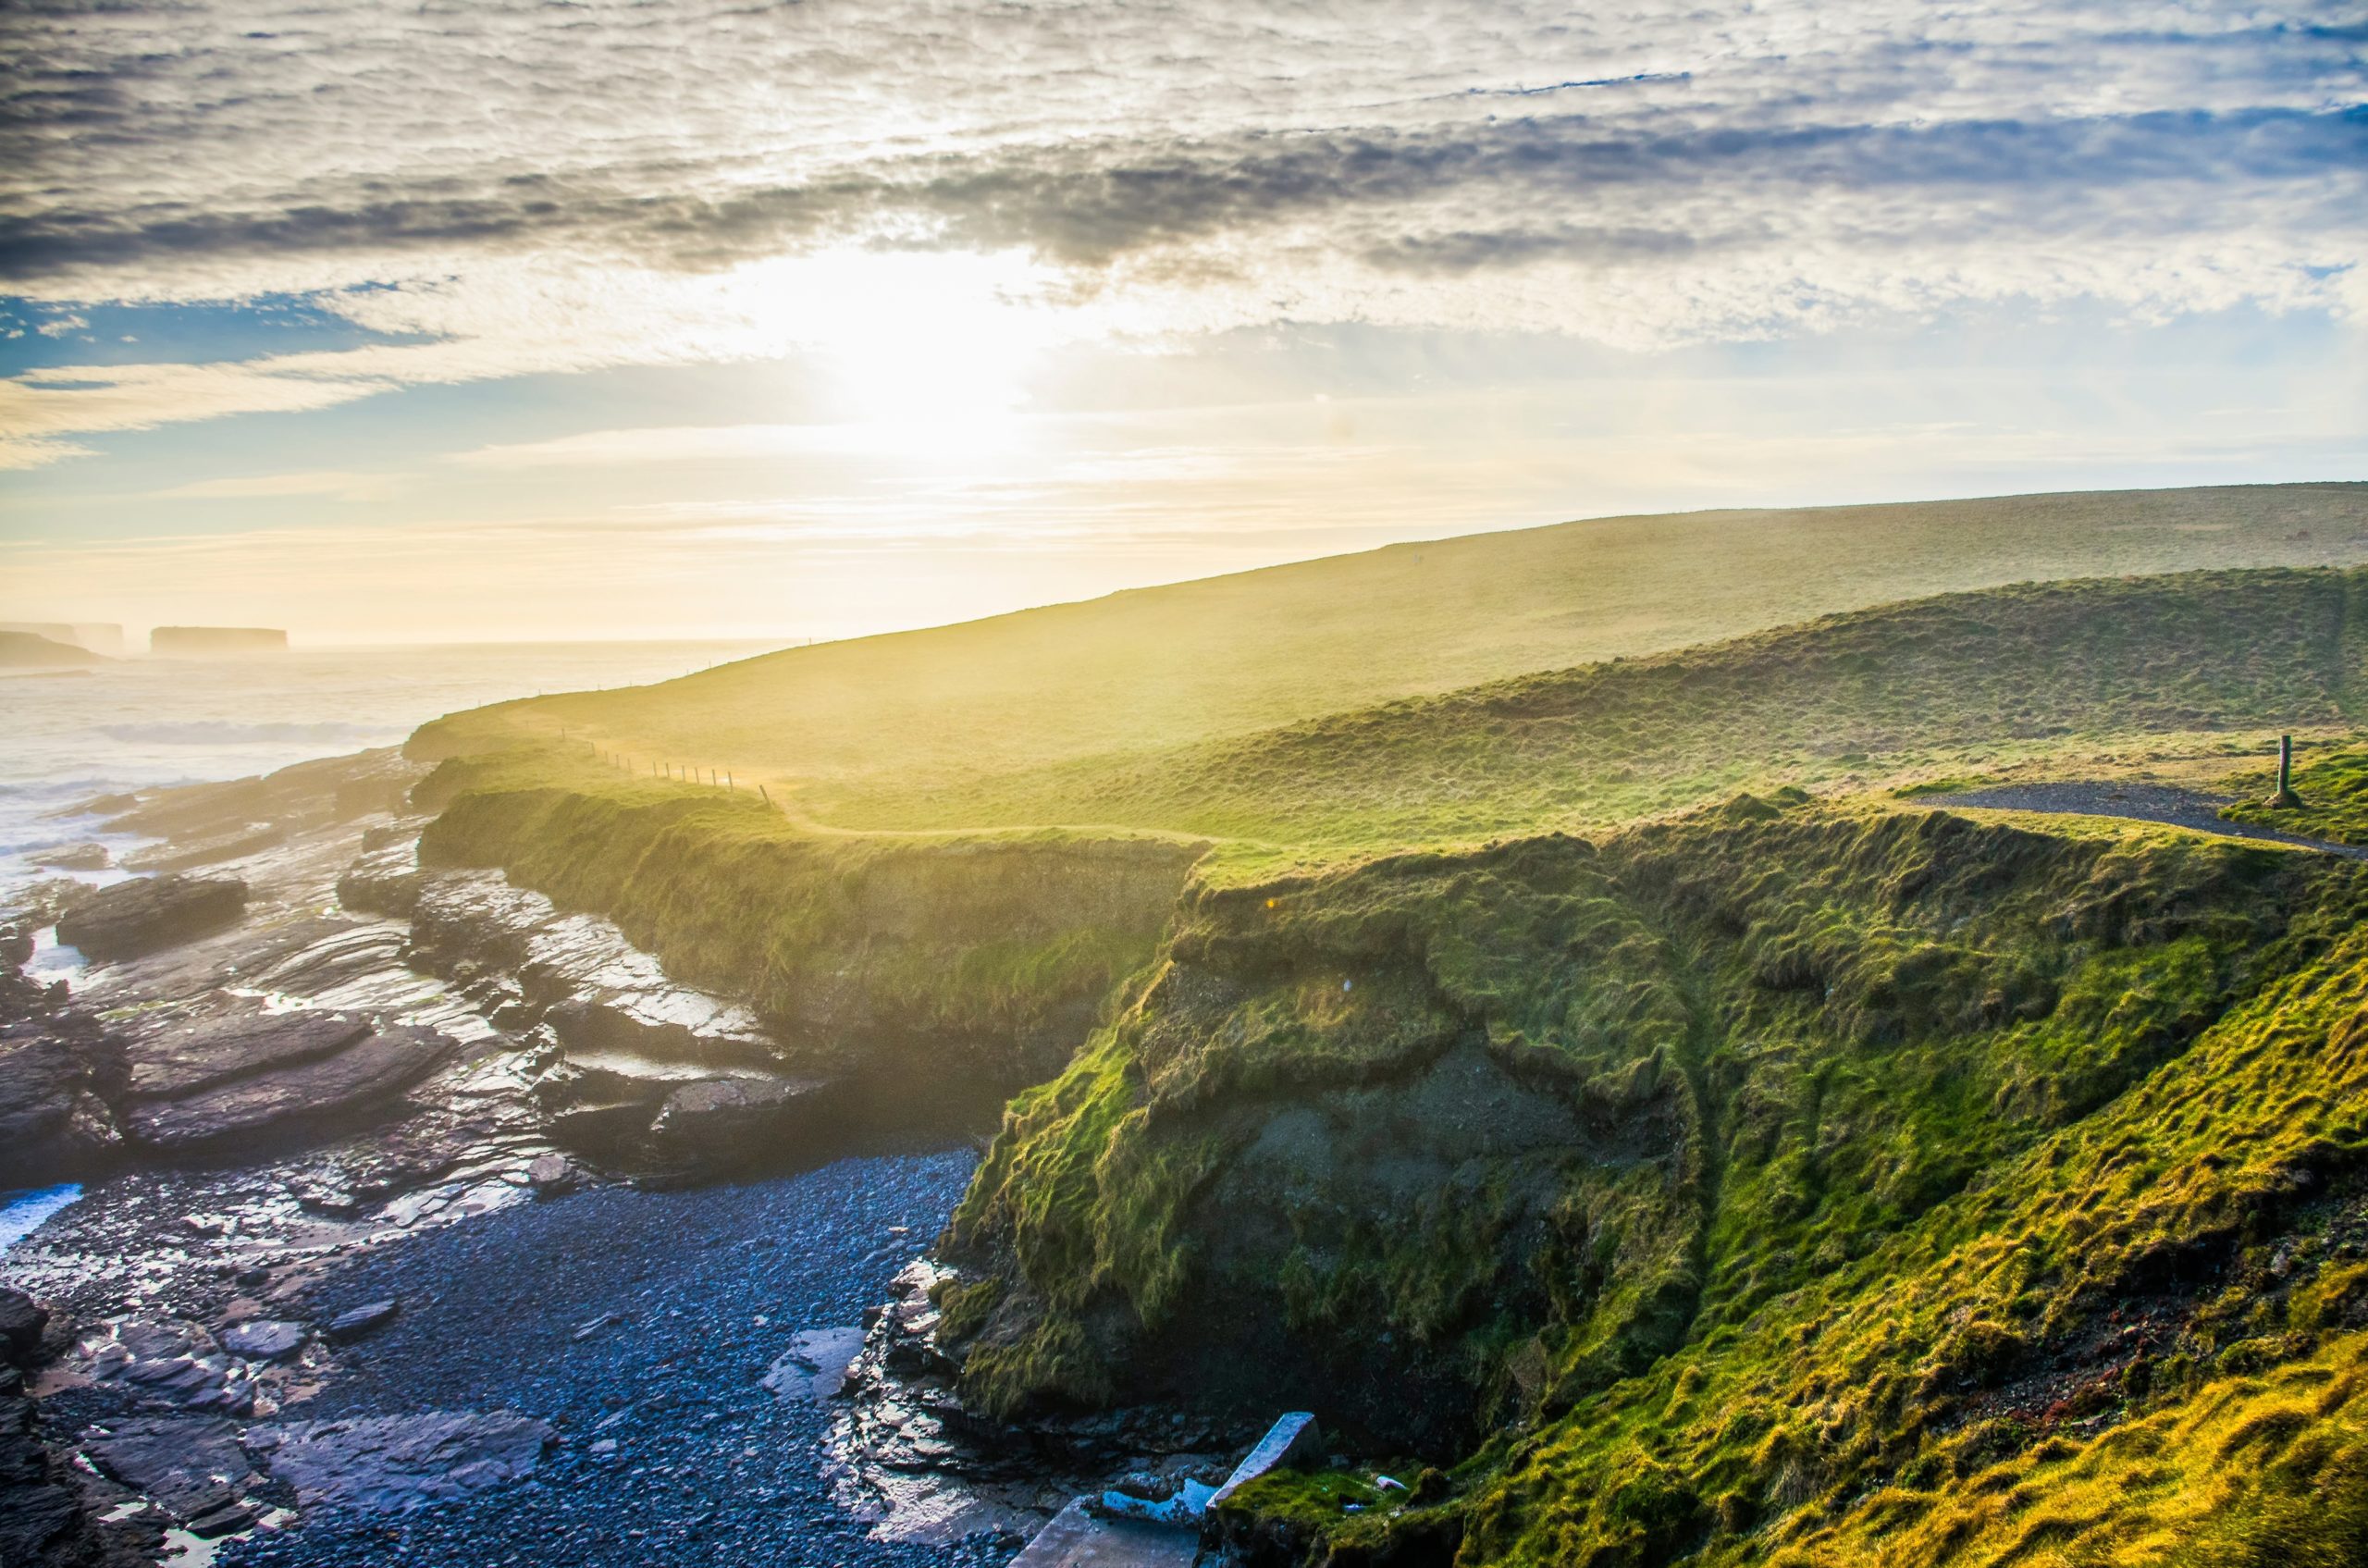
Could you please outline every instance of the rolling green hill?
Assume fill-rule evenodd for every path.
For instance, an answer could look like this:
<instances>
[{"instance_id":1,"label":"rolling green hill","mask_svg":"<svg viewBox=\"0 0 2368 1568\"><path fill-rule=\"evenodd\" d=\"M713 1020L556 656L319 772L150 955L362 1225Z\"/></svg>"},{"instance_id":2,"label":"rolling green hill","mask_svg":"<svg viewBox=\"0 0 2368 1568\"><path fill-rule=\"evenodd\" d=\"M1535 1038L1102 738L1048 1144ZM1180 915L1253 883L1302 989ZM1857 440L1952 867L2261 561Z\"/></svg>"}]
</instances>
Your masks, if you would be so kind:
<instances>
[{"instance_id":1,"label":"rolling green hill","mask_svg":"<svg viewBox=\"0 0 2368 1568\"><path fill-rule=\"evenodd\" d=\"M2212 746L2212 733L2335 728L2368 708L2368 570L2206 573L2003 588L1911 601L1658 655L1531 675L1147 755L1100 756L953 787L821 791L830 818L855 827L956 827L1077 821L1245 841L1281 855L1477 841L1517 832L1598 827L1685 806L1749 783L1803 784L2098 753L2167 741Z\"/></svg>"},{"instance_id":2,"label":"rolling green hill","mask_svg":"<svg viewBox=\"0 0 2368 1568\"><path fill-rule=\"evenodd\" d=\"M653 686L510 703L429 726L416 745L434 755L488 750L520 730L587 736L645 773L653 761L719 770L768 788L801 818L879 828L947 825L933 798L994 778L1093 758L1150 757L1273 726L1527 673L1662 651L1888 601L2016 582L2234 566L2351 564L2368 561L2368 485L2322 484L1621 518L1415 544L1129 593L942 628L787 650ZM1032 823L1095 820L1039 801Z\"/></svg>"}]
</instances>

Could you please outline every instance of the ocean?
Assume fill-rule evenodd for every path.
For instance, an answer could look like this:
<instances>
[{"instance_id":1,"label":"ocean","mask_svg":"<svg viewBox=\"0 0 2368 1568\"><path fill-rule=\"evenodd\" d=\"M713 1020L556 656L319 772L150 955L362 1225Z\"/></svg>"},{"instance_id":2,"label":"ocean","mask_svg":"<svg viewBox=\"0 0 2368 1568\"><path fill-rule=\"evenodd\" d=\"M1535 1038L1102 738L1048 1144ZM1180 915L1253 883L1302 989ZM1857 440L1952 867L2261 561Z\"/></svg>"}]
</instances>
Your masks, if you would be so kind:
<instances>
[{"instance_id":1,"label":"ocean","mask_svg":"<svg viewBox=\"0 0 2368 1568\"><path fill-rule=\"evenodd\" d=\"M0 677L0 891L37 873L25 858L46 847L99 837L87 821L56 820L54 814L97 796L142 788L246 777L307 759L399 743L421 723L449 712L522 696L643 683L682 675L776 646L744 642L504 644L318 650L229 661L130 659L98 666L86 674L12 673ZM110 880L110 873L83 873L82 880Z\"/></svg>"}]
</instances>

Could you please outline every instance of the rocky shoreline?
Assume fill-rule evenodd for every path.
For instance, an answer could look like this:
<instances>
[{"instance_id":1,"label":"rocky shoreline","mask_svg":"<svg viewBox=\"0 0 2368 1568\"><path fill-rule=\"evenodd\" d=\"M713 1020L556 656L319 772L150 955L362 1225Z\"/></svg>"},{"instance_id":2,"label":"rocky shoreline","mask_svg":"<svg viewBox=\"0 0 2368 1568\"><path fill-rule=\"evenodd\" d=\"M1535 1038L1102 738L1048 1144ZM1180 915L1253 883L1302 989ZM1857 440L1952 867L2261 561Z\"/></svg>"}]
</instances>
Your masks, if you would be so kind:
<instances>
[{"instance_id":1,"label":"rocky shoreline","mask_svg":"<svg viewBox=\"0 0 2368 1568\"><path fill-rule=\"evenodd\" d=\"M877 1116L860 1076L784 1052L743 1006L674 982L606 920L565 912L491 871L420 865L411 763L381 751L230 784L104 800L59 829L64 850L93 823L161 840L136 857L158 874L98 890L62 875L0 899L0 1179L21 1185L81 1180L89 1191L0 1258L0 1317L34 1325L10 1340L0 1540L9 1563L518 1562L980 1562L1005 1559L1075 1494L1130 1470L1215 1475L1240 1434L1137 1414L1024 1431L969 1421L954 1393L916 1260L948 1216L976 1158L959 1091L924 1116ZM85 941L87 966L61 966L52 941Z\"/></svg>"}]
</instances>

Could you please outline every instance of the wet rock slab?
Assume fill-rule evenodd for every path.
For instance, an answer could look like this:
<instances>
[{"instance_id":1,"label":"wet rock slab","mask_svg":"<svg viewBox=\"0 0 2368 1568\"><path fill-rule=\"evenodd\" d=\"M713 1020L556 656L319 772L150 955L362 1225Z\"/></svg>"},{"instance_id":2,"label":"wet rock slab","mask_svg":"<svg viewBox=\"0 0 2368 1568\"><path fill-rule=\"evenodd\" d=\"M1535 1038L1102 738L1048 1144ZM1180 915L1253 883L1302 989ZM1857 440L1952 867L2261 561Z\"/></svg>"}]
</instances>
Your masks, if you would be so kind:
<instances>
[{"instance_id":1,"label":"wet rock slab","mask_svg":"<svg viewBox=\"0 0 2368 1568\"><path fill-rule=\"evenodd\" d=\"M429 1504L450 1501L533 1474L555 1434L548 1423L512 1411L484 1414L433 1412L426 1414L357 1417L250 1428L247 1447L264 1458L275 1478L290 1484L304 1506L327 1505L370 1512L406 1512Z\"/></svg>"},{"instance_id":2,"label":"wet rock slab","mask_svg":"<svg viewBox=\"0 0 2368 1568\"><path fill-rule=\"evenodd\" d=\"M321 1058L290 1068L233 1080L179 1099L133 1104L127 1117L133 1138L154 1148L182 1148L205 1144L292 1122L316 1122L384 1101L418 1082L450 1056L455 1043L436 1031L415 1026L394 1026Z\"/></svg>"},{"instance_id":3,"label":"wet rock slab","mask_svg":"<svg viewBox=\"0 0 2368 1568\"><path fill-rule=\"evenodd\" d=\"M286 842L289 831L276 822L247 823L228 832L197 837L177 836L167 844L137 851L125 858L125 867L137 870L179 871L251 856Z\"/></svg>"},{"instance_id":4,"label":"wet rock slab","mask_svg":"<svg viewBox=\"0 0 2368 1568\"><path fill-rule=\"evenodd\" d=\"M354 895L412 910L413 956L448 976L504 1028L534 1031L552 1043L536 1091L556 1138L603 1161L649 1171L724 1170L805 1142L809 1133L836 1131L841 1085L830 1078L793 1070L754 1014L736 1002L675 982L610 920L561 913L544 896L487 870L409 870L392 848L348 876Z\"/></svg>"},{"instance_id":5,"label":"wet rock slab","mask_svg":"<svg viewBox=\"0 0 2368 1568\"><path fill-rule=\"evenodd\" d=\"M314 1060L359 1043L374 1031L371 1018L349 1012L308 1010L276 1012L258 1010L155 1022L126 1039L124 1053L129 1071L129 1092L142 1098L179 1098L241 1076Z\"/></svg>"},{"instance_id":6,"label":"wet rock slab","mask_svg":"<svg viewBox=\"0 0 2368 1568\"><path fill-rule=\"evenodd\" d=\"M107 870L114 862L107 846L92 841L76 844L60 846L36 852L28 858L28 863L36 868L70 870Z\"/></svg>"},{"instance_id":7,"label":"wet rock slab","mask_svg":"<svg viewBox=\"0 0 2368 1568\"><path fill-rule=\"evenodd\" d=\"M240 1508L240 1493L257 1478L239 1441L237 1427L225 1417L174 1416L122 1418L83 1433L82 1449L111 1475L138 1490L183 1521L240 1512L242 1525L253 1514Z\"/></svg>"},{"instance_id":8,"label":"wet rock slab","mask_svg":"<svg viewBox=\"0 0 2368 1568\"><path fill-rule=\"evenodd\" d=\"M1046 1526L1013 1562L1010 1568L1190 1568L1200 1556L1198 1533L1135 1521L1097 1518L1089 1513L1082 1499L1072 1502Z\"/></svg>"},{"instance_id":9,"label":"wet rock slab","mask_svg":"<svg viewBox=\"0 0 2368 1568\"><path fill-rule=\"evenodd\" d=\"M248 883L237 878L197 878L171 874L120 883L100 891L74 908L58 922L58 940L95 959L136 957L179 944L234 923L243 913L248 898Z\"/></svg>"}]
</instances>

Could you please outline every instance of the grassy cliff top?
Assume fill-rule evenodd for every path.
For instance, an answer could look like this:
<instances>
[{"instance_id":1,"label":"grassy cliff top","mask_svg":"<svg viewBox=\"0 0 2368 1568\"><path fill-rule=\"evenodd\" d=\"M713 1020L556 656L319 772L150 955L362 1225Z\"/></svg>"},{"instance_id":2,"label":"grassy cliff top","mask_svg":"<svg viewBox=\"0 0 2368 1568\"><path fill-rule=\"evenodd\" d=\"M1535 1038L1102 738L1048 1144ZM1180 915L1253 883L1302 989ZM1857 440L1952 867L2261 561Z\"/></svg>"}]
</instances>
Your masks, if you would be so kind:
<instances>
[{"instance_id":1,"label":"grassy cliff top","mask_svg":"<svg viewBox=\"0 0 2368 1568\"><path fill-rule=\"evenodd\" d=\"M2116 776L2166 764L2227 772L2288 732L2321 736L2349 731L2368 701L2368 569L2267 568L2004 586L1859 610L1697 647L1530 674L1166 747L1125 746L1032 765L977 762L962 776L895 771L776 787L767 814L740 773L742 797L787 833L945 838L1066 830L1097 839L1137 834L1217 846L1203 874L1221 880L1264 877L1291 865L1350 861L1400 847L1467 846L1541 831L1597 832L1749 788L1851 790L2022 770L2064 776ZM586 794L693 789L598 761L610 741L504 727L475 714L428 737L435 745L529 743L476 755L548 758L565 776L524 780Z\"/></svg>"},{"instance_id":2,"label":"grassy cliff top","mask_svg":"<svg viewBox=\"0 0 2368 1568\"><path fill-rule=\"evenodd\" d=\"M543 698L462 714L423 732L419 747L435 756L490 749L524 730L588 735L642 767L656 759L728 771L828 822L832 799L969 787L983 779L1123 751L1159 753L1333 713L1546 670L1666 650L1899 599L2024 581L2218 567L2352 563L2368 557L2368 484L2324 484L2048 496L1787 511L1734 511L1601 520L1415 544L1128 593L951 626L787 650L653 686Z\"/></svg>"},{"instance_id":3,"label":"grassy cliff top","mask_svg":"<svg viewBox=\"0 0 2368 1568\"><path fill-rule=\"evenodd\" d=\"M1439 1441L1411 1498L1375 1491L1372 1466L1272 1477L1227 1511L1321 1562L1777 1565L2358 1563L2368 1538L2368 871L2349 860L2139 824L1992 820L1791 795L1734 801L1603 840L1527 839L1465 855L1416 855L1187 899L1154 966L1059 1078L1017 1099L950 1234L957 1272L938 1292L971 1395L990 1408L1130 1400L1180 1382L1271 1402L1294 1401L1408 1446L1426 1395L1461 1377L1476 1439Z\"/></svg>"},{"instance_id":4,"label":"grassy cliff top","mask_svg":"<svg viewBox=\"0 0 2368 1568\"><path fill-rule=\"evenodd\" d=\"M954 787L889 782L817 792L826 814L849 826L893 830L1067 821L1127 824L1283 849L1371 852L1396 846L1468 843L1548 828L1593 830L1683 808L1744 785L1844 784L2026 760L2119 771L2141 749L2255 747L2260 728L2339 729L2368 690L2368 572L2270 569L2010 586L1857 611L1701 647L1523 676L1158 752L1115 752Z\"/></svg>"}]
</instances>

